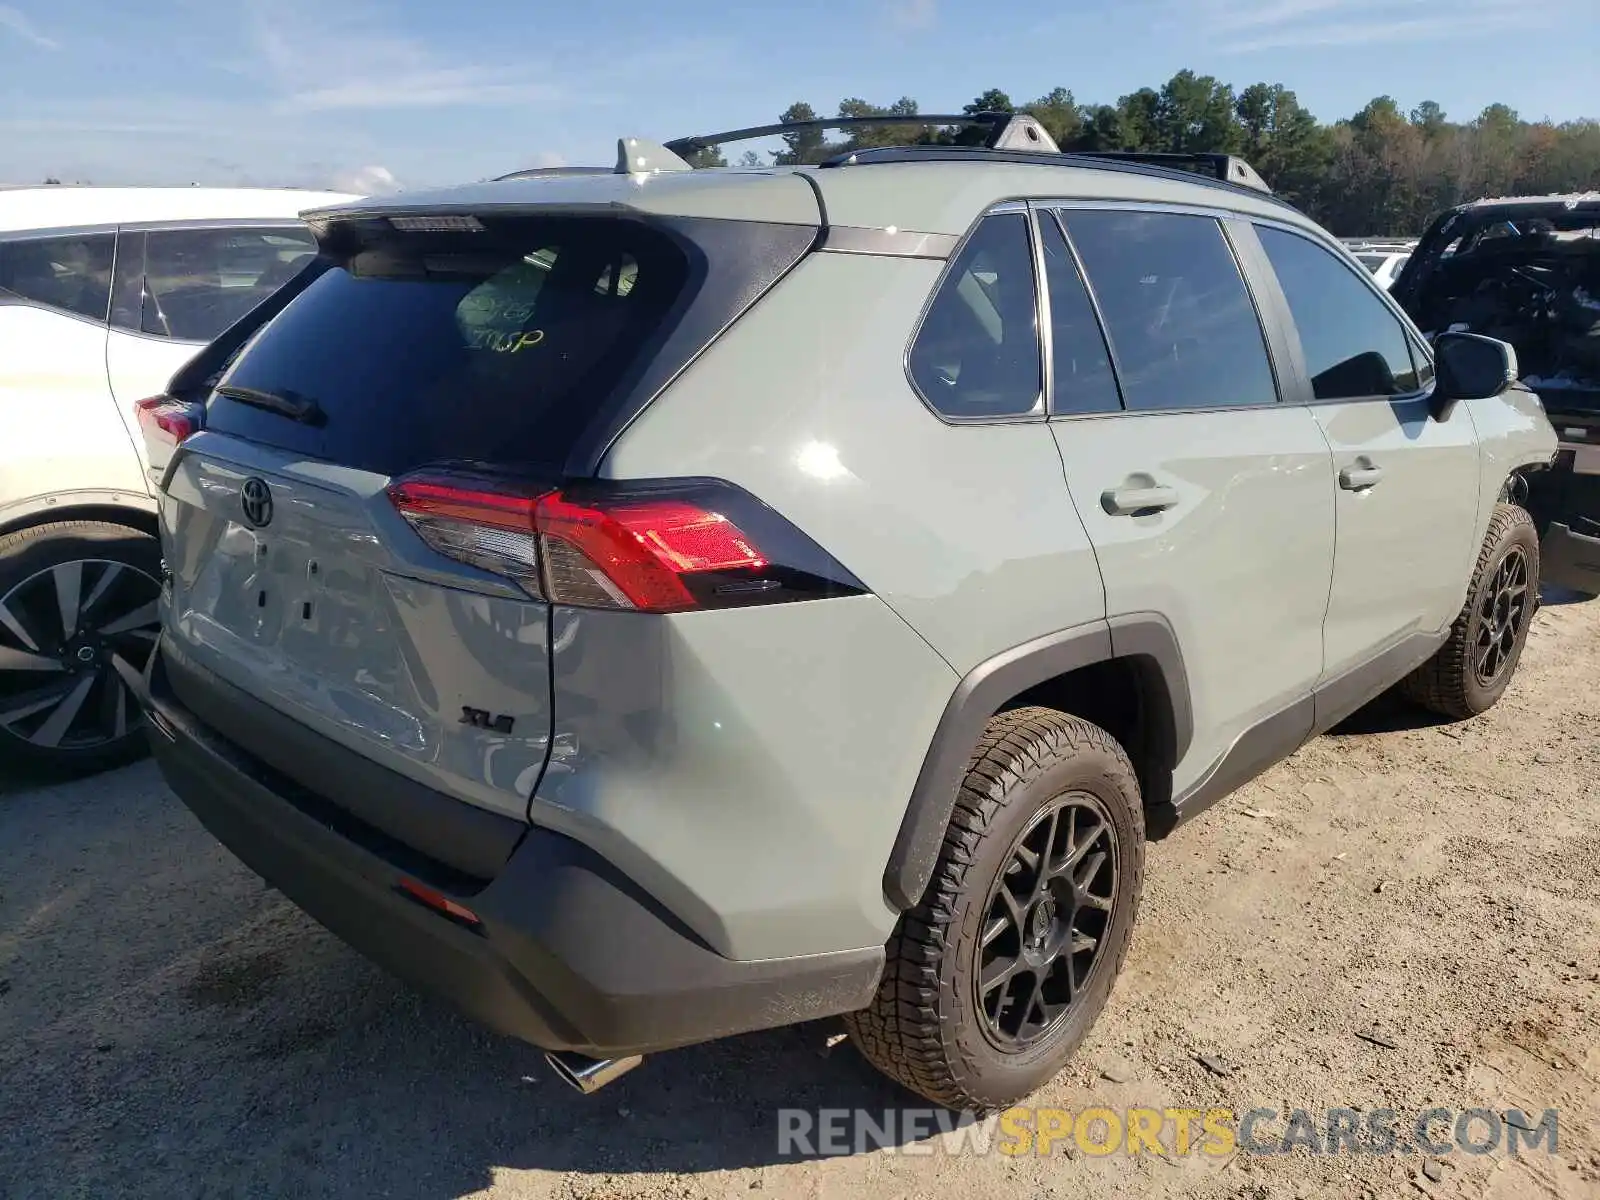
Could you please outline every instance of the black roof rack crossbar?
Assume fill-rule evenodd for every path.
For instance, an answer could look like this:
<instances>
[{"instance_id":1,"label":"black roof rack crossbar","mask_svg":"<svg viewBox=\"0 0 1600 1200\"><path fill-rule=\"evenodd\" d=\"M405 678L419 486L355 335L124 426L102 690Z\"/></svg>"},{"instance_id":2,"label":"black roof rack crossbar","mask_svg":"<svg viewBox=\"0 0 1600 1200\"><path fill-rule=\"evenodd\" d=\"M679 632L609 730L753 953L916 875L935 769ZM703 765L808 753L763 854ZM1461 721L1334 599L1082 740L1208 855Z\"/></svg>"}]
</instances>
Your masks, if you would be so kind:
<instances>
[{"instance_id":1,"label":"black roof rack crossbar","mask_svg":"<svg viewBox=\"0 0 1600 1200\"><path fill-rule=\"evenodd\" d=\"M1061 167L1091 167L1168 179L1181 179L1206 186L1246 192L1292 209L1293 205L1273 193L1263 184L1259 187L1196 173L1178 167L1089 153L1067 152L1054 153L1016 150L935 146L903 146L865 149L841 153L819 164L823 169L875 164L938 161L990 161Z\"/></svg>"},{"instance_id":2,"label":"black roof rack crossbar","mask_svg":"<svg viewBox=\"0 0 1600 1200\"><path fill-rule=\"evenodd\" d=\"M979 112L959 115L943 114L887 114L858 117L837 117L770 124L716 133L690 136L669 141L663 144L675 154L685 157L716 146L765 137L811 131L896 125L957 126L981 126L990 129L988 145L995 146L1015 115L1007 112Z\"/></svg>"}]
</instances>

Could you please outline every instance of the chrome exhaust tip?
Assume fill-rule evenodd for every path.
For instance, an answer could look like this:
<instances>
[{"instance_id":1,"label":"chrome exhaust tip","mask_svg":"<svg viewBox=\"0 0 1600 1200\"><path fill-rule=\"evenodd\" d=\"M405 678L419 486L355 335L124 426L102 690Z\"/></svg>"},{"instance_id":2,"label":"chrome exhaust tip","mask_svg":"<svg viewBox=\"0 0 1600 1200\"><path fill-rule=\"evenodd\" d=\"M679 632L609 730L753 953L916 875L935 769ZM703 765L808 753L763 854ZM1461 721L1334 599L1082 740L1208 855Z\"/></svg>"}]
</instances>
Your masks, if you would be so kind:
<instances>
[{"instance_id":1,"label":"chrome exhaust tip","mask_svg":"<svg viewBox=\"0 0 1600 1200\"><path fill-rule=\"evenodd\" d=\"M546 1062L560 1079L585 1095L591 1095L641 1064L644 1057L636 1055L615 1059L596 1060L579 1054L552 1051L545 1054Z\"/></svg>"}]
</instances>

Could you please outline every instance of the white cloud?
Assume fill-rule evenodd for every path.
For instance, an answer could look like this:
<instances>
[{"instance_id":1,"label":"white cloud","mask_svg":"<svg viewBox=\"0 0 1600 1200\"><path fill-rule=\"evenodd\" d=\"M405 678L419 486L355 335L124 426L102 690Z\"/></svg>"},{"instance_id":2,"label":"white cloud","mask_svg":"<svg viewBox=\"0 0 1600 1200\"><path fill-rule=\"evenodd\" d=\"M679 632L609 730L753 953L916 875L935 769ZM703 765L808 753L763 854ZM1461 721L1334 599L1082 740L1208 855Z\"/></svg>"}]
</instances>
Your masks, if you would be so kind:
<instances>
[{"instance_id":1,"label":"white cloud","mask_svg":"<svg viewBox=\"0 0 1600 1200\"><path fill-rule=\"evenodd\" d=\"M1426 0L1213 0L1199 11L1199 20L1220 50L1230 53L1251 53L1276 49L1367 45L1387 42L1426 41L1485 34L1540 23L1551 13L1532 13L1517 0L1463 0L1444 17ZM1193 20L1193 9L1175 4L1171 11ZM1548 4L1560 9L1565 0L1547 0Z\"/></svg>"},{"instance_id":2,"label":"white cloud","mask_svg":"<svg viewBox=\"0 0 1600 1200\"><path fill-rule=\"evenodd\" d=\"M423 39L392 33L385 17L357 0L318 3L314 19L299 20L300 6L293 1L255 2L251 10L249 33L256 59L241 69L259 76L278 96L278 110L288 113L536 104L560 100L565 91L531 64L453 63L441 60Z\"/></svg>"},{"instance_id":3,"label":"white cloud","mask_svg":"<svg viewBox=\"0 0 1600 1200\"><path fill-rule=\"evenodd\" d=\"M335 173L331 181L333 190L367 196L391 193L401 190L400 183L389 169L381 165L369 165Z\"/></svg>"},{"instance_id":4,"label":"white cloud","mask_svg":"<svg viewBox=\"0 0 1600 1200\"><path fill-rule=\"evenodd\" d=\"M889 12L890 19L895 26L907 30L922 30L932 27L938 18L937 0L893 0Z\"/></svg>"},{"instance_id":5,"label":"white cloud","mask_svg":"<svg viewBox=\"0 0 1600 1200\"><path fill-rule=\"evenodd\" d=\"M0 28L5 28L25 40L39 47L50 50L59 50L60 43L38 31L26 14L9 5L0 5Z\"/></svg>"}]
</instances>

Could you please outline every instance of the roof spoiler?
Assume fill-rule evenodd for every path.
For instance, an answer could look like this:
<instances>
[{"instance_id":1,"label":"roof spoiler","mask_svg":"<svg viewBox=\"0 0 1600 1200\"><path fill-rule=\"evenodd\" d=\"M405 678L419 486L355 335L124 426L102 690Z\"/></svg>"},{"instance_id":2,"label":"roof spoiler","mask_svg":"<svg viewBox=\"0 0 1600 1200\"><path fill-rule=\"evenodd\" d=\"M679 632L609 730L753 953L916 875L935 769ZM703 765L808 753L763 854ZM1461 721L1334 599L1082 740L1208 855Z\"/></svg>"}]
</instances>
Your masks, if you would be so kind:
<instances>
[{"instance_id":1,"label":"roof spoiler","mask_svg":"<svg viewBox=\"0 0 1600 1200\"><path fill-rule=\"evenodd\" d=\"M691 164L678 154L659 144L642 138L626 137L618 140L615 164L611 167L583 165L531 168L511 172L495 178L494 182L513 180L613 174L651 174L688 171L693 169Z\"/></svg>"}]
</instances>

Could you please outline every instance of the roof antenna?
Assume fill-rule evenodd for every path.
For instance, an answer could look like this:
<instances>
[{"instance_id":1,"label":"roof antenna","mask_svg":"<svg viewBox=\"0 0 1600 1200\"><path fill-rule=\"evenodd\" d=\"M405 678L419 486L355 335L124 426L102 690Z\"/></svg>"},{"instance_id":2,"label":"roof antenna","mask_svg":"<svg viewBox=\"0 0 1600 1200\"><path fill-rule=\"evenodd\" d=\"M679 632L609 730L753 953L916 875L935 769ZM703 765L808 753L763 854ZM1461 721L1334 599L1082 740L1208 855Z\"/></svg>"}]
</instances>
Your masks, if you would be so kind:
<instances>
[{"instance_id":1,"label":"roof antenna","mask_svg":"<svg viewBox=\"0 0 1600 1200\"><path fill-rule=\"evenodd\" d=\"M693 169L689 163L664 146L646 139L627 137L618 140L615 174L648 174L689 171Z\"/></svg>"}]
</instances>

